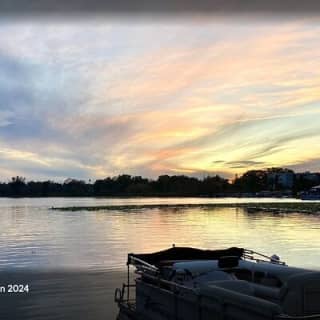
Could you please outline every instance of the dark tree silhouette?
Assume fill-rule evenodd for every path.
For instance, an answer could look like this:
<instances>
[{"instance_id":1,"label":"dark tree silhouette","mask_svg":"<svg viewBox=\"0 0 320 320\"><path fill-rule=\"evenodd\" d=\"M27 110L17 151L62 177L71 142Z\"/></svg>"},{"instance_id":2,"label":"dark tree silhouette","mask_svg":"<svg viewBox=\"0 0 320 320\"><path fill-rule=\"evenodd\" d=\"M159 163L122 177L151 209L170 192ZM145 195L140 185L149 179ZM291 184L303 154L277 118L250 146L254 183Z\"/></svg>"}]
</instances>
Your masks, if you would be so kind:
<instances>
[{"instance_id":1,"label":"dark tree silhouette","mask_svg":"<svg viewBox=\"0 0 320 320\"><path fill-rule=\"evenodd\" d=\"M290 189L294 193L309 189L313 186L320 184L320 173L307 173L295 174L292 170L280 168L270 168L265 170L251 170L236 178L233 183L217 175L213 176L208 176L202 179L180 175L161 175L155 180L151 180L138 176L133 176L126 174L97 180L93 183L70 178L61 183L50 181L34 181L26 182L26 178L18 176L14 177L7 183L0 183L0 196L5 197L20 197L24 196L35 197L46 197L61 196L65 197L88 196L208 196L213 197L217 196L240 195L244 193L254 194L263 191L281 192Z\"/></svg>"},{"instance_id":2,"label":"dark tree silhouette","mask_svg":"<svg viewBox=\"0 0 320 320\"><path fill-rule=\"evenodd\" d=\"M26 179L24 177L16 176L17 177L12 177L11 181L8 184L11 191L13 195L18 196L24 196L26 193L26 182L25 184Z\"/></svg>"},{"instance_id":3,"label":"dark tree silhouette","mask_svg":"<svg viewBox=\"0 0 320 320\"><path fill-rule=\"evenodd\" d=\"M234 183L235 189L239 191L240 192L257 192L261 191L266 190L268 189L267 180L267 172L263 170L251 170L247 172L244 175L239 178L236 179Z\"/></svg>"}]
</instances>

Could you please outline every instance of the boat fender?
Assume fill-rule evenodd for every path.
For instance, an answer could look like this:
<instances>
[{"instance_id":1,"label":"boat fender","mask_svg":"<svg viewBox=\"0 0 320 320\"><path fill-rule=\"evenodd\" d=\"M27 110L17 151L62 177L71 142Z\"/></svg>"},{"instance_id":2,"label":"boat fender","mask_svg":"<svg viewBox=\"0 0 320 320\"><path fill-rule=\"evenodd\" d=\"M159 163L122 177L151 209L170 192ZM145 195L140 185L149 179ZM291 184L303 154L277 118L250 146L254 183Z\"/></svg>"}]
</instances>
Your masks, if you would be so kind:
<instances>
[{"instance_id":1,"label":"boat fender","mask_svg":"<svg viewBox=\"0 0 320 320\"><path fill-rule=\"evenodd\" d=\"M121 302L122 300L123 302L123 290L119 289L121 288L116 288L114 295L114 301L117 303Z\"/></svg>"},{"instance_id":2,"label":"boat fender","mask_svg":"<svg viewBox=\"0 0 320 320\"><path fill-rule=\"evenodd\" d=\"M270 257L270 262L273 263L274 263L278 264L280 261L280 257L278 255L274 254Z\"/></svg>"}]
</instances>

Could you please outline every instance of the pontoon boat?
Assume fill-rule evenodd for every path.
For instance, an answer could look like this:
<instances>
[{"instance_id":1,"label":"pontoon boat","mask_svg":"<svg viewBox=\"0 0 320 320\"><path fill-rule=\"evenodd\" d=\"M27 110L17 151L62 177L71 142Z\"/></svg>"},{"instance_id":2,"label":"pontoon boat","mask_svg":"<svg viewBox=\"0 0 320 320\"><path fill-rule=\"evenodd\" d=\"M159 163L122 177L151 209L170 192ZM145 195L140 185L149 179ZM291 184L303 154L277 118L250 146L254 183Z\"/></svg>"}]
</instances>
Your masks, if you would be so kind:
<instances>
[{"instance_id":1,"label":"pontoon boat","mask_svg":"<svg viewBox=\"0 0 320 320\"><path fill-rule=\"evenodd\" d=\"M232 320L308 319L320 319L320 272L301 268L289 267L275 255L269 257L250 250L235 247L223 250L203 250L185 247L173 247L167 250L149 254L129 254L127 263L128 269L128 282L115 292L115 300L118 304L119 310L118 320L213 320L217 319ZM135 266L135 284L130 278L130 265Z\"/></svg>"}]
</instances>

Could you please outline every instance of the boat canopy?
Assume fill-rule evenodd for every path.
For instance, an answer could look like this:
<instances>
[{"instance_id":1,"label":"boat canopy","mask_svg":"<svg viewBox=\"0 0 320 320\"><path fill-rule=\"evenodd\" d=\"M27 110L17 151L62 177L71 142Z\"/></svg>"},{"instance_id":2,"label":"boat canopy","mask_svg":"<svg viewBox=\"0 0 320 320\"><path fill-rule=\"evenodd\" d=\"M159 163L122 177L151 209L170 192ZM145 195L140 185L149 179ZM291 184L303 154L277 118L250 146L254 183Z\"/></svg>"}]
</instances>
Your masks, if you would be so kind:
<instances>
[{"instance_id":1,"label":"boat canopy","mask_svg":"<svg viewBox=\"0 0 320 320\"><path fill-rule=\"evenodd\" d=\"M148 254L136 254L132 253L128 254L128 259L127 264L138 265L145 263L149 264L156 267L160 267L163 262L172 262L194 260L218 260L223 257L235 257L239 258L244 257L245 249L236 247L232 247L227 249L219 250L205 250L188 247L175 247L174 247L161 251Z\"/></svg>"}]
</instances>

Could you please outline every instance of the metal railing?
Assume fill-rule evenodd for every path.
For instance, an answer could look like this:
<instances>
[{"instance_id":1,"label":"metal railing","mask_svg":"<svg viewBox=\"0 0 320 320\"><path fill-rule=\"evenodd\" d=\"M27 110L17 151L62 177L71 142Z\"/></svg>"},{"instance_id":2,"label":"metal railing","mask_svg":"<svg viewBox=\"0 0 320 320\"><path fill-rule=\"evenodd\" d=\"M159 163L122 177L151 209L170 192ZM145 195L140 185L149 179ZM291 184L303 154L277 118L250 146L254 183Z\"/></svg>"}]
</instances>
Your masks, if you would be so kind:
<instances>
[{"instance_id":1,"label":"metal railing","mask_svg":"<svg viewBox=\"0 0 320 320\"><path fill-rule=\"evenodd\" d=\"M136 273L141 275L145 278L151 280L151 283L160 287L168 289L174 294L181 293L181 291L191 291L197 294L194 289L182 285L170 280L166 280L160 277L160 270L155 266L139 258L129 255L127 264L128 272L127 279L127 283L123 283L122 288L117 288L114 297L114 301L119 304L124 304L129 307L135 305L135 300L130 297L130 288L136 288L136 284L130 284L130 264L136 266ZM248 249L244 249L243 257L244 259L259 262L261 261L274 263L282 265L286 265L286 263L276 258L259 253L253 250ZM320 314L310 315L295 316L291 316L286 314L280 314L275 316L275 320L320 320Z\"/></svg>"},{"instance_id":2,"label":"metal railing","mask_svg":"<svg viewBox=\"0 0 320 320\"><path fill-rule=\"evenodd\" d=\"M258 252L248 249L244 249L244 252L243 257L248 260L252 260L258 262L269 262L278 264L282 265L286 265L286 263L285 262L275 258L271 256L268 256ZM260 257L262 258L259 258Z\"/></svg>"},{"instance_id":3,"label":"metal railing","mask_svg":"<svg viewBox=\"0 0 320 320\"><path fill-rule=\"evenodd\" d=\"M183 292L193 292L196 296L200 294L192 288L182 285L172 281L163 279L164 278L159 277L159 274L155 274L159 269L145 262L140 259L132 257L135 261L132 262L138 262L138 266L142 268L137 269L137 273L141 275L146 279L150 280L152 284L170 291L174 294L179 294ZM136 300L130 297L130 288L136 288L136 284L130 284L129 265L128 263L128 283L123 283L122 288L117 288L115 292L114 301L120 305L124 305L129 308L135 305ZM274 317L275 320L320 320L320 314L310 315L295 316L291 316L286 314L279 314ZM154 274L147 273L143 273L145 269L152 270ZM248 249L248 253L260 255L260 254ZM263 258L269 259L269 257L261 254ZM285 262L280 262L283 264Z\"/></svg>"},{"instance_id":4,"label":"metal railing","mask_svg":"<svg viewBox=\"0 0 320 320\"><path fill-rule=\"evenodd\" d=\"M143 260L139 258L129 255L129 257L127 265L131 264L135 266L136 266L137 269L149 271L157 273L159 272L159 269L155 266L146 262Z\"/></svg>"},{"instance_id":5,"label":"metal railing","mask_svg":"<svg viewBox=\"0 0 320 320\"><path fill-rule=\"evenodd\" d=\"M254 261L259 262L261 261L274 263L282 265L286 265L287 264L283 261L272 256L269 256L255 251L250 249L244 249L244 252L242 257L245 259ZM137 267L138 269L142 270L151 271L157 273L159 272L159 268L149 263L148 263L141 259L130 255L129 256L128 264L131 264Z\"/></svg>"},{"instance_id":6,"label":"metal railing","mask_svg":"<svg viewBox=\"0 0 320 320\"><path fill-rule=\"evenodd\" d=\"M130 299L130 294L128 295L125 294L129 292L129 288L134 288L137 286L134 284L126 284L124 283L123 282L121 290L120 288L116 288L114 295L114 301L119 304L120 303L135 303L135 299Z\"/></svg>"}]
</instances>

